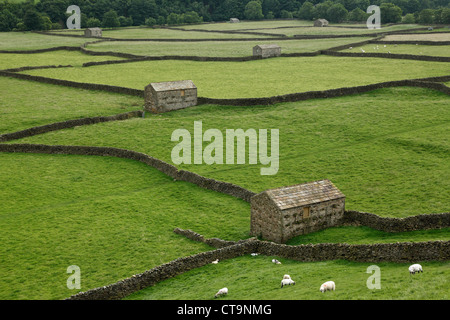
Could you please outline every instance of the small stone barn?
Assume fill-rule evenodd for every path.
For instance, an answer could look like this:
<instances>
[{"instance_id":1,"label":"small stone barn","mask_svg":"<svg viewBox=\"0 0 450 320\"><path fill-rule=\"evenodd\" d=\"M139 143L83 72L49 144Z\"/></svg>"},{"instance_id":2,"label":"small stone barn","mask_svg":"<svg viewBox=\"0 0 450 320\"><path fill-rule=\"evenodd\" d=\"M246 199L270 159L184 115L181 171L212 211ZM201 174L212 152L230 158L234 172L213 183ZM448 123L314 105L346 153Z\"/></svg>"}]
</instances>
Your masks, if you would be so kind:
<instances>
[{"instance_id":1,"label":"small stone barn","mask_svg":"<svg viewBox=\"0 0 450 320\"><path fill-rule=\"evenodd\" d=\"M281 56L281 47L277 45L273 44L269 44L265 45L256 45L253 49L253 56L258 56L264 58Z\"/></svg>"},{"instance_id":2,"label":"small stone barn","mask_svg":"<svg viewBox=\"0 0 450 320\"><path fill-rule=\"evenodd\" d=\"M86 30L85 28L84 35L86 37L102 37L102 29L98 28L87 28Z\"/></svg>"},{"instance_id":3,"label":"small stone barn","mask_svg":"<svg viewBox=\"0 0 450 320\"><path fill-rule=\"evenodd\" d=\"M338 190L330 180L321 180L312 182L274 189L267 190L255 195L251 199L251 235L279 243L284 243L291 238L296 236L313 232L326 228L337 225L343 216L345 208L345 195Z\"/></svg>"},{"instance_id":4,"label":"small stone barn","mask_svg":"<svg viewBox=\"0 0 450 320\"><path fill-rule=\"evenodd\" d=\"M153 113L161 113L193 106L197 104L197 88L191 80L185 80L181 81L151 83L145 87L144 95L145 97L145 109Z\"/></svg>"},{"instance_id":5,"label":"small stone barn","mask_svg":"<svg viewBox=\"0 0 450 320\"><path fill-rule=\"evenodd\" d=\"M321 27L328 26L329 23L328 22L326 19L318 19L314 21L314 27Z\"/></svg>"},{"instance_id":6,"label":"small stone barn","mask_svg":"<svg viewBox=\"0 0 450 320\"><path fill-rule=\"evenodd\" d=\"M238 23L241 21L237 18L230 18L230 23Z\"/></svg>"}]
</instances>

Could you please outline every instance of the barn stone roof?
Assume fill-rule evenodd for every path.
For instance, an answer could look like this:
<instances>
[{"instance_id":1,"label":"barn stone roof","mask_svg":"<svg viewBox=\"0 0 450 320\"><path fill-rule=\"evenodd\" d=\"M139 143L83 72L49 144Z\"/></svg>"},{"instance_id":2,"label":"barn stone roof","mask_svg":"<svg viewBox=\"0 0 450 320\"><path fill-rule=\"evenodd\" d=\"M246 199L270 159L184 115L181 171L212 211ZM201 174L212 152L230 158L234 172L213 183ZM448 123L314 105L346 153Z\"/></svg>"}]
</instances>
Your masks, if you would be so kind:
<instances>
[{"instance_id":1,"label":"barn stone roof","mask_svg":"<svg viewBox=\"0 0 450 320\"><path fill-rule=\"evenodd\" d=\"M296 207L299 207L337 199L344 198L345 196L340 190L336 188L330 180L326 179L317 181L285 187L276 188L264 191L273 201L280 210L284 210Z\"/></svg>"},{"instance_id":2,"label":"barn stone roof","mask_svg":"<svg viewBox=\"0 0 450 320\"><path fill-rule=\"evenodd\" d=\"M161 91L168 91L181 90L192 89L196 89L196 87L194 83L190 80L180 80L182 81L162 82L154 83L150 83L150 85L153 89L154 90L158 92Z\"/></svg>"},{"instance_id":3,"label":"barn stone roof","mask_svg":"<svg viewBox=\"0 0 450 320\"><path fill-rule=\"evenodd\" d=\"M275 44L260 44L262 45L257 45L254 47L259 47L263 49L267 49L280 48L280 46Z\"/></svg>"}]
</instances>

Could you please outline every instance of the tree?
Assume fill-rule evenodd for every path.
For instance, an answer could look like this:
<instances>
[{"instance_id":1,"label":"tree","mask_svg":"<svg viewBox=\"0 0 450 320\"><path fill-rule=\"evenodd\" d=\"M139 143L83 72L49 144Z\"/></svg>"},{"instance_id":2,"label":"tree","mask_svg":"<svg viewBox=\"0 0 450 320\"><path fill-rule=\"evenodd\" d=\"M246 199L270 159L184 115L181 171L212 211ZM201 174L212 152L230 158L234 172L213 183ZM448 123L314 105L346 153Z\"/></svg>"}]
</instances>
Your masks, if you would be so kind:
<instances>
[{"instance_id":1,"label":"tree","mask_svg":"<svg viewBox=\"0 0 450 320\"><path fill-rule=\"evenodd\" d=\"M308 20L313 20L315 16L316 15L314 6L311 2L307 1L305 2L304 2L302 6L299 10L298 15L299 19Z\"/></svg>"},{"instance_id":2,"label":"tree","mask_svg":"<svg viewBox=\"0 0 450 320\"><path fill-rule=\"evenodd\" d=\"M86 27L89 28L100 27L101 25L101 21L99 19L93 17L89 18L86 22Z\"/></svg>"},{"instance_id":3,"label":"tree","mask_svg":"<svg viewBox=\"0 0 450 320\"><path fill-rule=\"evenodd\" d=\"M286 10L281 10L280 17L280 18L285 19L291 19L293 18L293 14L290 12Z\"/></svg>"},{"instance_id":4,"label":"tree","mask_svg":"<svg viewBox=\"0 0 450 320\"><path fill-rule=\"evenodd\" d=\"M280 12L279 7L280 4L278 0L263 0L262 5L263 14L267 17L269 14L269 12L272 12L272 16L274 16L270 19L273 19L275 16L278 17Z\"/></svg>"},{"instance_id":5,"label":"tree","mask_svg":"<svg viewBox=\"0 0 450 320\"><path fill-rule=\"evenodd\" d=\"M347 19L348 13L347 9L342 5L342 4L338 3L333 5L327 10L327 14L329 21L339 23Z\"/></svg>"},{"instance_id":6,"label":"tree","mask_svg":"<svg viewBox=\"0 0 450 320\"><path fill-rule=\"evenodd\" d=\"M7 9L4 10L4 11L0 13L0 31L10 31L14 29L17 25L18 21L18 18Z\"/></svg>"},{"instance_id":7,"label":"tree","mask_svg":"<svg viewBox=\"0 0 450 320\"><path fill-rule=\"evenodd\" d=\"M119 16L119 22L121 27L125 27L134 25L133 24L133 21L131 17ZM146 24L147 26L147 21Z\"/></svg>"},{"instance_id":8,"label":"tree","mask_svg":"<svg viewBox=\"0 0 450 320\"><path fill-rule=\"evenodd\" d=\"M112 9L111 9L103 15L103 19L102 24L103 27L119 27L120 25L120 23L118 15L116 11Z\"/></svg>"},{"instance_id":9,"label":"tree","mask_svg":"<svg viewBox=\"0 0 450 320\"><path fill-rule=\"evenodd\" d=\"M202 16L201 18L198 13L194 11L189 11L184 14L184 23L191 24L199 23L203 22Z\"/></svg>"},{"instance_id":10,"label":"tree","mask_svg":"<svg viewBox=\"0 0 450 320\"><path fill-rule=\"evenodd\" d=\"M52 23L51 19L47 16L46 15L42 15L40 16L41 22L41 30L48 30L52 29Z\"/></svg>"},{"instance_id":11,"label":"tree","mask_svg":"<svg viewBox=\"0 0 450 320\"><path fill-rule=\"evenodd\" d=\"M381 17L381 22L384 23L396 23L401 22L402 18L402 12L401 8L391 3L383 3L380 5Z\"/></svg>"},{"instance_id":12,"label":"tree","mask_svg":"<svg viewBox=\"0 0 450 320\"><path fill-rule=\"evenodd\" d=\"M368 15L366 12L359 8L355 8L349 13L348 18L349 21L353 21L357 22L362 21L366 21L368 17Z\"/></svg>"},{"instance_id":13,"label":"tree","mask_svg":"<svg viewBox=\"0 0 450 320\"><path fill-rule=\"evenodd\" d=\"M145 19L149 17L158 18L158 8L154 0L130 0L130 5L128 11L129 16L131 16L135 25L142 25L145 23Z\"/></svg>"},{"instance_id":14,"label":"tree","mask_svg":"<svg viewBox=\"0 0 450 320\"><path fill-rule=\"evenodd\" d=\"M402 20L402 23L409 24L414 24L415 22L415 18L413 14L409 13L405 15Z\"/></svg>"},{"instance_id":15,"label":"tree","mask_svg":"<svg viewBox=\"0 0 450 320\"><path fill-rule=\"evenodd\" d=\"M41 17L38 12L34 9L31 9L27 10L24 16L23 22L26 28L26 30L41 30L42 25L41 24Z\"/></svg>"},{"instance_id":16,"label":"tree","mask_svg":"<svg viewBox=\"0 0 450 320\"><path fill-rule=\"evenodd\" d=\"M434 15L434 10L430 9L425 9L421 11L420 11L419 15L418 22L424 24L431 24L433 23Z\"/></svg>"},{"instance_id":17,"label":"tree","mask_svg":"<svg viewBox=\"0 0 450 320\"><path fill-rule=\"evenodd\" d=\"M167 24L170 25L174 25L179 24L181 23L181 19L180 15L177 14L172 12L172 13L169 14L167 18Z\"/></svg>"},{"instance_id":18,"label":"tree","mask_svg":"<svg viewBox=\"0 0 450 320\"><path fill-rule=\"evenodd\" d=\"M450 24L450 8L444 8L442 11L441 16L441 20L443 24Z\"/></svg>"},{"instance_id":19,"label":"tree","mask_svg":"<svg viewBox=\"0 0 450 320\"><path fill-rule=\"evenodd\" d=\"M156 19L151 17L147 18L145 21L145 25L148 26L152 26L156 25Z\"/></svg>"},{"instance_id":20,"label":"tree","mask_svg":"<svg viewBox=\"0 0 450 320\"><path fill-rule=\"evenodd\" d=\"M246 19L251 20L260 20L264 18L264 16L262 12L262 7L260 2L258 1L250 1L245 7L244 15Z\"/></svg>"},{"instance_id":21,"label":"tree","mask_svg":"<svg viewBox=\"0 0 450 320\"><path fill-rule=\"evenodd\" d=\"M70 5L69 1L65 0L40 0L36 5L37 12L44 13L50 18L51 21L58 22L66 22L66 8Z\"/></svg>"},{"instance_id":22,"label":"tree","mask_svg":"<svg viewBox=\"0 0 450 320\"><path fill-rule=\"evenodd\" d=\"M315 6L315 16L312 18L318 18L325 19L329 20L330 19L328 15L328 10L333 4L334 3L329 0L326 1L322 3L320 3Z\"/></svg>"}]
</instances>

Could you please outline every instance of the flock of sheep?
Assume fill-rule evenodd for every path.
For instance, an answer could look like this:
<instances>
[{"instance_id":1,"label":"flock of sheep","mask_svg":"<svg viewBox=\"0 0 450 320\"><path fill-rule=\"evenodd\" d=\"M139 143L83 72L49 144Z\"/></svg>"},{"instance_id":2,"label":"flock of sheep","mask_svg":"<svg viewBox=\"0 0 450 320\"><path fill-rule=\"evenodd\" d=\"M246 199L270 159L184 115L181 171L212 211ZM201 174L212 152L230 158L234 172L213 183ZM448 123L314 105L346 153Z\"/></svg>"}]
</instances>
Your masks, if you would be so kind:
<instances>
[{"instance_id":1,"label":"flock of sheep","mask_svg":"<svg viewBox=\"0 0 450 320\"><path fill-rule=\"evenodd\" d=\"M372 49L376 50L379 50L379 46L377 44L377 46ZM367 52L362 48L360 48L360 51L363 53ZM349 50L352 50L353 48L354 47L349 47ZM384 45L384 49L385 48L388 46ZM392 52L388 51L389 54ZM397 46L396 44L395 46Z\"/></svg>"},{"instance_id":2,"label":"flock of sheep","mask_svg":"<svg viewBox=\"0 0 450 320\"><path fill-rule=\"evenodd\" d=\"M335 282L333 281L327 281L320 286L320 292L331 291L335 291L336 287ZM287 285L295 285L295 281L291 279L290 275L287 274L286 273L281 281L281 288L282 288ZM419 264L414 264L408 267L410 275L417 273L423 272L422 266ZM228 288L224 287L217 292L214 297L216 298L222 296L227 295L228 293ZM278 264L282 263L276 259L272 259L272 263ZM213 264L217 264L219 261L219 259L212 261ZM258 255L256 254L251 254L254 255Z\"/></svg>"}]
</instances>

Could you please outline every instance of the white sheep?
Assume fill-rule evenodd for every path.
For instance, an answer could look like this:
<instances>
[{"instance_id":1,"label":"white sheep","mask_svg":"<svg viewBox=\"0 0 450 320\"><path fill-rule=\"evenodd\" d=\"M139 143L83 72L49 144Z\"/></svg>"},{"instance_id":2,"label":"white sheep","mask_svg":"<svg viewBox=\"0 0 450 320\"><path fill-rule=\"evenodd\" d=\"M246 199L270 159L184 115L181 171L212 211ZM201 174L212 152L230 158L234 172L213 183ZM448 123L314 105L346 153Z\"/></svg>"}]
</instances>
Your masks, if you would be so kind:
<instances>
[{"instance_id":1,"label":"white sheep","mask_svg":"<svg viewBox=\"0 0 450 320\"><path fill-rule=\"evenodd\" d=\"M291 279L290 275L285 274L283 277L283 279Z\"/></svg>"},{"instance_id":2,"label":"white sheep","mask_svg":"<svg viewBox=\"0 0 450 320\"><path fill-rule=\"evenodd\" d=\"M211 262L213 264L218 264L219 260L220 259L217 259Z\"/></svg>"},{"instance_id":3,"label":"white sheep","mask_svg":"<svg viewBox=\"0 0 450 320\"><path fill-rule=\"evenodd\" d=\"M410 274L415 274L416 272L418 273L422 272L423 274L423 270L421 265L419 264L414 264L410 266L409 269Z\"/></svg>"},{"instance_id":4,"label":"white sheep","mask_svg":"<svg viewBox=\"0 0 450 320\"><path fill-rule=\"evenodd\" d=\"M283 278L281 281L281 288L283 288L283 286L288 285L295 285L295 281L294 281L291 279Z\"/></svg>"},{"instance_id":5,"label":"white sheep","mask_svg":"<svg viewBox=\"0 0 450 320\"><path fill-rule=\"evenodd\" d=\"M272 262L276 264L281 264L281 262L276 259L272 259Z\"/></svg>"},{"instance_id":6,"label":"white sheep","mask_svg":"<svg viewBox=\"0 0 450 320\"><path fill-rule=\"evenodd\" d=\"M228 289L225 287L221 289L215 294L215 298L219 297L220 296L228 294Z\"/></svg>"},{"instance_id":7,"label":"white sheep","mask_svg":"<svg viewBox=\"0 0 450 320\"><path fill-rule=\"evenodd\" d=\"M331 290L329 291L333 290L334 292L335 288L335 283L332 281L328 281L324 283L323 283L320 288L321 293L322 292L326 292L324 291Z\"/></svg>"}]
</instances>

